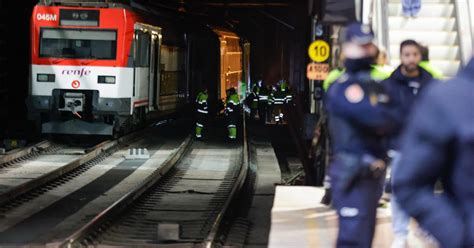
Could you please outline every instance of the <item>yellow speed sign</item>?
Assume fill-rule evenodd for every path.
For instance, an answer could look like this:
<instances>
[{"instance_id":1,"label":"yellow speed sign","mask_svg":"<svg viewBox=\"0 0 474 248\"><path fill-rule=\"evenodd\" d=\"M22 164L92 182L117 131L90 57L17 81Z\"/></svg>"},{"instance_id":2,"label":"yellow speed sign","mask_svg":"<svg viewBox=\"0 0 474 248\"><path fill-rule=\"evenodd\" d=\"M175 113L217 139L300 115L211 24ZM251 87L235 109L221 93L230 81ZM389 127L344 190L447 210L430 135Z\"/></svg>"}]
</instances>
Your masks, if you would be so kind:
<instances>
[{"instance_id":1,"label":"yellow speed sign","mask_svg":"<svg viewBox=\"0 0 474 248\"><path fill-rule=\"evenodd\" d=\"M330 49L329 45L326 41L322 40L315 40L309 47L308 52L309 56L313 61L318 62L324 62L329 58L330 54Z\"/></svg>"}]
</instances>

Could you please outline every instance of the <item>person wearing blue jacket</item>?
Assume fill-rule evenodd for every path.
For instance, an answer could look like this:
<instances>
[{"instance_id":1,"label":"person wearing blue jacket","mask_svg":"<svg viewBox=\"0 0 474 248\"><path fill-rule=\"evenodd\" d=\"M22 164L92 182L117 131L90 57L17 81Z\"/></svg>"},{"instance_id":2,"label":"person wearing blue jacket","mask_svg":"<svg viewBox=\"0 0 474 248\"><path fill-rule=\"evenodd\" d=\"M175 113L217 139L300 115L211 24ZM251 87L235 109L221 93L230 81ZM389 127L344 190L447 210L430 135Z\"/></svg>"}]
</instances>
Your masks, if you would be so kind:
<instances>
[{"instance_id":1,"label":"person wearing blue jacket","mask_svg":"<svg viewBox=\"0 0 474 248\"><path fill-rule=\"evenodd\" d=\"M415 102L420 92L424 90L427 85L432 84L433 76L427 71L418 65L421 60L421 47L415 40L404 40L400 46L400 56L401 64L391 75L387 80L382 81L383 86L387 91L388 95L392 98L399 113L403 113L400 117L400 125L392 134L389 148L391 149L390 156L392 159L392 172L396 171L399 165L400 154L399 151L399 137L405 125L406 118L412 109ZM405 248L407 244L409 216L401 210L397 202L396 194L392 194L391 204L392 216L392 223L394 235L394 240L392 244L392 248Z\"/></svg>"},{"instance_id":2,"label":"person wearing blue jacket","mask_svg":"<svg viewBox=\"0 0 474 248\"><path fill-rule=\"evenodd\" d=\"M474 186L473 182L474 174L474 60L471 60L467 66L453 79L444 84L440 83L428 87L418 100L404 133L401 146L402 155L399 169L393 174L393 189L402 208L411 216L415 218L422 228L426 230L435 237L442 247L474 247ZM440 179L444 188L442 193L434 192L434 185Z\"/></svg>"},{"instance_id":3,"label":"person wearing blue jacket","mask_svg":"<svg viewBox=\"0 0 474 248\"><path fill-rule=\"evenodd\" d=\"M326 98L330 134L332 139L332 150L334 154L334 159L331 163L329 171L331 181L333 204L337 211L339 223L339 231L337 241L337 247L371 247L375 226L378 201L382 193L385 165L383 159L386 155L386 148L384 144L384 139L398 118L392 110L390 99L380 83L376 83L370 74L371 66L377 50L372 42L373 34L370 27L355 23L348 26L343 51L346 57L345 64L346 72L330 86Z\"/></svg>"}]
</instances>

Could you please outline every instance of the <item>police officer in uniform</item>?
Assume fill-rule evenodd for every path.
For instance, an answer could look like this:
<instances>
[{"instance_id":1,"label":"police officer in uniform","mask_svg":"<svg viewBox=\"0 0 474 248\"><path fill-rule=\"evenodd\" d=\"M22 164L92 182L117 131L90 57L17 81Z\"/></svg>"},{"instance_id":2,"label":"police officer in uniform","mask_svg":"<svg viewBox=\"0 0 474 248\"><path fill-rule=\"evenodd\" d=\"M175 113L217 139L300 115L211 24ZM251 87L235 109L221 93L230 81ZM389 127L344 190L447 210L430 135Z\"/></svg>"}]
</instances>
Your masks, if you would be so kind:
<instances>
[{"instance_id":1,"label":"police officer in uniform","mask_svg":"<svg viewBox=\"0 0 474 248\"><path fill-rule=\"evenodd\" d=\"M204 91L199 92L196 98L196 119L195 136L198 140L202 138L202 132L205 126L207 120L208 114L208 94L207 89L202 90Z\"/></svg>"},{"instance_id":2,"label":"police officer in uniform","mask_svg":"<svg viewBox=\"0 0 474 248\"><path fill-rule=\"evenodd\" d=\"M339 217L339 230L337 242L337 247L371 247L376 221L376 210L382 191L386 165L383 160L386 155L386 149L384 145L385 136L391 129L397 118L396 112L392 110L390 99L384 90L382 85L374 81L370 75L371 66L377 51L375 46L372 42L373 34L369 27L358 23L354 23L348 26L343 47L345 58L346 73L330 86L326 99L330 133L332 140L332 150L335 156L330 166L330 172L332 190L333 204Z\"/></svg>"},{"instance_id":3,"label":"police officer in uniform","mask_svg":"<svg viewBox=\"0 0 474 248\"><path fill-rule=\"evenodd\" d=\"M474 60L471 60L465 69L461 71L457 77L445 83L437 83L427 88L420 96L409 121L402 139L401 151L402 155L399 168L393 175L393 190L402 208L411 216L415 218L422 228L435 237L442 247L474 247L474 188L473 184L474 170ZM438 180L442 180L443 188L443 193L439 194L433 192L433 187Z\"/></svg>"},{"instance_id":4,"label":"police officer in uniform","mask_svg":"<svg viewBox=\"0 0 474 248\"><path fill-rule=\"evenodd\" d=\"M239 104L240 106L239 98L235 89L236 88L230 88L226 103L226 107L225 112L227 118L228 138L231 140L236 140L237 136L237 125L239 117Z\"/></svg>"}]
</instances>

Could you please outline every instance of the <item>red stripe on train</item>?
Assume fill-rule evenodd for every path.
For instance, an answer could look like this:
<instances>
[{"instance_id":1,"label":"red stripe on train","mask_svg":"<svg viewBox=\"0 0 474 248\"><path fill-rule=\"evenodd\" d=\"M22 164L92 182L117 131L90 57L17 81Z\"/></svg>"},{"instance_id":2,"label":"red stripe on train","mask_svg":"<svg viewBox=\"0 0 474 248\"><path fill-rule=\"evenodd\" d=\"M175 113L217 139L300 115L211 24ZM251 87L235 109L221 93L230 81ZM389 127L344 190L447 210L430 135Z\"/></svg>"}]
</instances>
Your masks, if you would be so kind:
<instances>
[{"instance_id":1,"label":"red stripe on train","mask_svg":"<svg viewBox=\"0 0 474 248\"><path fill-rule=\"evenodd\" d=\"M148 101L150 100L147 99L143 99L145 100L134 101L133 104L134 107L139 105L141 106L148 105Z\"/></svg>"}]
</instances>

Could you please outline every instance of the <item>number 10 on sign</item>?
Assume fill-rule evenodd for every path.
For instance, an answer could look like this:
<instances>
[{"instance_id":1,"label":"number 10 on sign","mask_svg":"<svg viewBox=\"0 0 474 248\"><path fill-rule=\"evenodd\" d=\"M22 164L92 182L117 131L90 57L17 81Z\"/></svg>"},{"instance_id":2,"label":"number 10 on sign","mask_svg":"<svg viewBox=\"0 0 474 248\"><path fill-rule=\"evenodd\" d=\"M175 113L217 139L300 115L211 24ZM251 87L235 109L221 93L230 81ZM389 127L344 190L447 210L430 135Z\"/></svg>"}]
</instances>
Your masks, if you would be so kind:
<instances>
[{"instance_id":1,"label":"number 10 on sign","mask_svg":"<svg viewBox=\"0 0 474 248\"><path fill-rule=\"evenodd\" d=\"M308 53L311 59L316 62L324 62L329 58L330 54L330 49L329 45L326 41L322 40L316 40L309 46Z\"/></svg>"}]
</instances>

